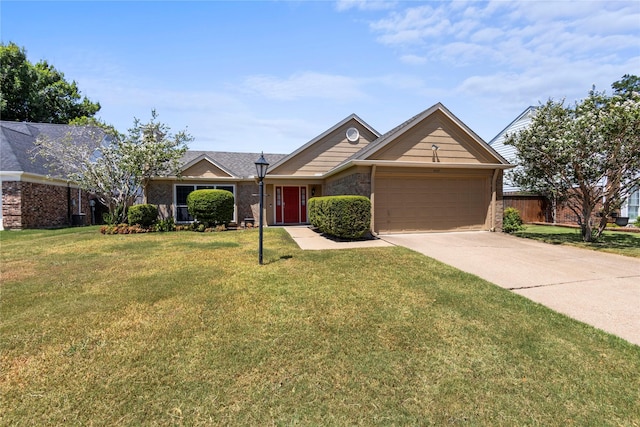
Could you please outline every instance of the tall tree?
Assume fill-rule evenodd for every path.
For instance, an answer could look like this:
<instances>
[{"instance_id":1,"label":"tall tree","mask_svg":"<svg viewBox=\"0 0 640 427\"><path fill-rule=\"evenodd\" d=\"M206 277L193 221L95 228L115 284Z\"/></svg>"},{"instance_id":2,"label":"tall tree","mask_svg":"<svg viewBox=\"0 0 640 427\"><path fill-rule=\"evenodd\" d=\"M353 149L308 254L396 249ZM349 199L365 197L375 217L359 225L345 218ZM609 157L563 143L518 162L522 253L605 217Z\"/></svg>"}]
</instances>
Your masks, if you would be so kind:
<instances>
[{"instance_id":1,"label":"tall tree","mask_svg":"<svg viewBox=\"0 0 640 427\"><path fill-rule=\"evenodd\" d=\"M514 181L524 189L553 196L562 201L577 216L584 242L598 239L607 224L607 218L621 206L635 186L640 185L640 95L637 91L638 77L625 75L623 79L613 84L614 92L612 96L592 90L586 98L572 106L565 106L564 101L558 102L551 100L538 108L530 127L518 133L508 135L505 143L516 147L518 166L512 175Z\"/></svg>"},{"instance_id":2,"label":"tall tree","mask_svg":"<svg viewBox=\"0 0 640 427\"><path fill-rule=\"evenodd\" d=\"M640 77L633 75L625 74L620 80L613 83L611 88L614 90L614 94L624 97L629 97L635 92L640 92Z\"/></svg>"},{"instance_id":3,"label":"tall tree","mask_svg":"<svg viewBox=\"0 0 640 427\"><path fill-rule=\"evenodd\" d=\"M168 126L157 121L157 113L153 110L151 120L145 124L134 118L134 125L125 135L97 120L84 118L73 122L70 132L61 139L38 138L38 147L34 155L41 156L47 160L49 167L64 174L86 191L96 194L101 202L107 206L113 221L124 222L126 218L126 209L144 189L151 178L155 176L179 176L179 161L187 149L187 145L193 138L184 131L172 135Z\"/></svg>"},{"instance_id":4,"label":"tall tree","mask_svg":"<svg viewBox=\"0 0 640 427\"><path fill-rule=\"evenodd\" d=\"M34 65L28 61L25 49L19 47L11 41L8 45L0 44L0 116L2 120L68 124L74 118L85 117L93 117L100 109L100 104L91 102L88 98L82 97L75 81L69 82L64 78L64 74L56 69L46 61L40 61Z\"/></svg>"}]
</instances>

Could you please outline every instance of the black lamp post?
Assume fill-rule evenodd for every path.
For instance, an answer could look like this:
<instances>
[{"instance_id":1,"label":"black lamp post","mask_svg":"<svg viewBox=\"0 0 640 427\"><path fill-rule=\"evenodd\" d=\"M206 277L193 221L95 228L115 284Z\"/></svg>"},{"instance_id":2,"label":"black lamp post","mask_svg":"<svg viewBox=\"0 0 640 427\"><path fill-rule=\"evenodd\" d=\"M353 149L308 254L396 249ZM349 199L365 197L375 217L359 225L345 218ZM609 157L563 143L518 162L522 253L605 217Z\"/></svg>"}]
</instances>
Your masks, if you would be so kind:
<instances>
[{"instance_id":1,"label":"black lamp post","mask_svg":"<svg viewBox=\"0 0 640 427\"><path fill-rule=\"evenodd\" d=\"M259 180L259 195L260 199L259 204L259 263L261 266L263 263L263 197L263 188L264 184L263 181L266 175L269 164L265 159L262 152L260 158L255 163L257 172L257 176Z\"/></svg>"},{"instance_id":2,"label":"black lamp post","mask_svg":"<svg viewBox=\"0 0 640 427\"><path fill-rule=\"evenodd\" d=\"M94 225L96 224L95 217L95 211L96 201L95 199L91 199L90 198L89 203L91 210L91 224Z\"/></svg>"}]
</instances>

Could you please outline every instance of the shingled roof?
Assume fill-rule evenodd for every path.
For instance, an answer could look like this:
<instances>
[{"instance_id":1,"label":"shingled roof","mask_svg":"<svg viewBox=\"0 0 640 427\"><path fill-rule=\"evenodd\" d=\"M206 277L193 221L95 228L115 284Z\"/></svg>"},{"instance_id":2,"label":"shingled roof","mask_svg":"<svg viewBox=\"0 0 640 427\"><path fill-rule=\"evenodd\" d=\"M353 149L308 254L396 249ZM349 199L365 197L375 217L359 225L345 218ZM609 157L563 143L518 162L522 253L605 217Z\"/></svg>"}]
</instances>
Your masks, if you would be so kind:
<instances>
[{"instance_id":1,"label":"shingled roof","mask_svg":"<svg viewBox=\"0 0 640 427\"><path fill-rule=\"evenodd\" d=\"M187 165L201 157L207 157L221 166L235 177L242 178L247 178L256 174L256 170L255 163L262 153L218 152L220 151L204 151L190 150L185 153L180 164ZM276 163L288 155L282 154L264 153L265 159L272 165Z\"/></svg>"},{"instance_id":2,"label":"shingled roof","mask_svg":"<svg viewBox=\"0 0 640 427\"><path fill-rule=\"evenodd\" d=\"M4 172L21 173L55 177L65 179L58 172L47 167L45 160L39 156L34 156L37 138L42 135L54 139L66 137L74 127L68 125L58 124L35 123L0 121L0 171ZM261 153L248 153L188 150L182 158L182 164L185 165L204 155L222 166L235 177L246 178L255 175L255 161L260 157ZM288 155L285 154L264 153L264 157L272 165Z\"/></svg>"},{"instance_id":3,"label":"shingled roof","mask_svg":"<svg viewBox=\"0 0 640 427\"><path fill-rule=\"evenodd\" d=\"M62 179L66 179L60 172L47 166L47 161L40 156L35 156L37 147L36 142L40 136L55 139L71 138L71 143L76 143L86 142L85 128L61 124L35 123L0 121L0 172L23 173Z\"/></svg>"},{"instance_id":4,"label":"shingled roof","mask_svg":"<svg viewBox=\"0 0 640 427\"><path fill-rule=\"evenodd\" d=\"M22 172L45 176L49 175L56 176L55 172L48 169L43 159L39 157L33 158L33 154L36 147L35 143L39 135L43 134L52 137L63 137L69 130L69 125L31 123L0 121L0 171L7 172Z\"/></svg>"}]
</instances>

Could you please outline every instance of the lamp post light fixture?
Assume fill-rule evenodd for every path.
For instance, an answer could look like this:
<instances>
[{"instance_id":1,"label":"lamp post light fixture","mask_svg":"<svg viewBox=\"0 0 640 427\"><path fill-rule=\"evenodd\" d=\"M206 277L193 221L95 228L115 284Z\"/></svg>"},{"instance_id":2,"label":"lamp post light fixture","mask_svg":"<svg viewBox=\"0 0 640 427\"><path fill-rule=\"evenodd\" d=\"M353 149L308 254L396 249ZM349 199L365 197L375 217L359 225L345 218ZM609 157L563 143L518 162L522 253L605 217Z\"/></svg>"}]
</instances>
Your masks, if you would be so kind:
<instances>
[{"instance_id":1,"label":"lamp post light fixture","mask_svg":"<svg viewBox=\"0 0 640 427\"><path fill-rule=\"evenodd\" d=\"M269 164L265 159L262 152L260 158L255 162L258 180L259 180L259 199L260 197L259 206L259 264L262 265L263 263L263 208L264 190L263 192L264 183L263 181L267 173L268 168Z\"/></svg>"},{"instance_id":2,"label":"lamp post light fixture","mask_svg":"<svg viewBox=\"0 0 640 427\"><path fill-rule=\"evenodd\" d=\"M90 199L89 202L90 207L91 211L91 224L94 225L96 224L95 217L95 212L96 200L94 199Z\"/></svg>"}]
</instances>

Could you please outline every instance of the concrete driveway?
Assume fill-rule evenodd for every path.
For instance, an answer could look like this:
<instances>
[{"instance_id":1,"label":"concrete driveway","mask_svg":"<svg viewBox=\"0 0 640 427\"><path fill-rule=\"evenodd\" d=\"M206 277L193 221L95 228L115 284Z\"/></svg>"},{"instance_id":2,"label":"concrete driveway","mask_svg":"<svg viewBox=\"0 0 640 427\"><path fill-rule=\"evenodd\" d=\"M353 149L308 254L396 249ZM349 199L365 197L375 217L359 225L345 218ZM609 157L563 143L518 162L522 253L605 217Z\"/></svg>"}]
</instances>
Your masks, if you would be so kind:
<instances>
[{"instance_id":1,"label":"concrete driveway","mask_svg":"<svg viewBox=\"0 0 640 427\"><path fill-rule=\"evenodd\" d=\"M471 273L569 316L640 345L640 259L626 257L566 246L552 245L499 233L481 232L458 232L451 233L394 234L378 236L389 243L409 248L462 270Z\"/></svg>"}]
</instances>

